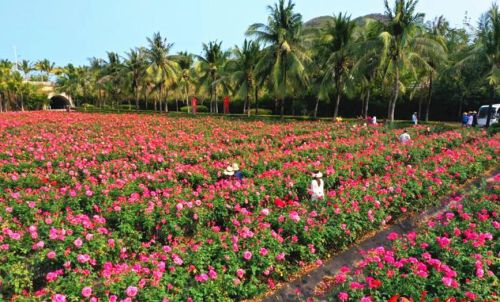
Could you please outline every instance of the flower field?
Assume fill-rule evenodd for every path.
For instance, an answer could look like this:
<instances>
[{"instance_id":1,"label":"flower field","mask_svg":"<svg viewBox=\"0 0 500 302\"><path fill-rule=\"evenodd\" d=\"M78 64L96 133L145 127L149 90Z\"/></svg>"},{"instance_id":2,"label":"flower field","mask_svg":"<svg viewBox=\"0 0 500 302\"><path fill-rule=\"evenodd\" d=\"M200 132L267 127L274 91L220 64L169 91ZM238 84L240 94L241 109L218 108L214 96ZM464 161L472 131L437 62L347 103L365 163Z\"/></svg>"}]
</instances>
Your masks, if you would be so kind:
<instances>
[{"instance_id":1,"label":"flower field","mask_svg":"<svg viewBox=\"0 0 500 302\"><path fill-rule=\"evenodd\" d=\"M416 232L408 233L401 237L396 234L389 234L389 239L393 240L391 249L378 248L362 252L365 258L353 268L344 267L331 281L335 286L335 294L331 296L331 300L344 301L352 300L359 301L399 301L399 298L411 298L415 301L443 301L451 299L473 301L498 301L498 268L500 224L498 215L500 210L499 186L494 190L477 190L464 196L460 195L453 198L449 211L429 220L424 228Z\"/></svg>"},{"instance_id":2,"label":"flower field","mask_svg":"<svg viewBox=\"0 0 500 302\"><path fill-rule=\"evenodd\" d=\"M403 130L388 130L382 127L354 128L349 123L304 122L284 123L233 121L211 117L197 118L173 118L154 116L40 112L0 114L0 300L33 301L230 301L256 297L288 279L291 274L346 247L370 231L376 230L407 213L416 212L436 203L468 180L497 165L500 148L500 136L490 137L480 131L435 129L429 134L419 127L409 129L413 140L407 144L400 144L396 138ZM481 252L490 245L491 227L475 230L460 220L458 211L450 221L448 233L439 233L443 245L441 253L466 253L454 247L455 226L462 235L469 231L479 236L469 244L483 240L477 252L482 258L467 261L480 261L485 278L494 278L488 273L495 270L487 263L496 256ZM462 274L449 262L451 272L428 269L437 287L448 286L450 295L456 293L455 283ZM325 200L311 202L308 193L310 171L323 170L326 192ZM223 169L234 162L239 163L245 177L242 181L221 179ZM476 225L496 223L496 209L486 208L486 212L469 213L474 220L488 217ZM401 264L411 272L413 260ZM364 290L350 296L360 298L365 294ZM442 272L451 280L440 280ZM471 284L475 294L483 293ZM417 234L419 239L433 234ZM487 200L498 202L492 194ZM377 265L367 261L366 267Z\"/></svg>"}]
</instances>

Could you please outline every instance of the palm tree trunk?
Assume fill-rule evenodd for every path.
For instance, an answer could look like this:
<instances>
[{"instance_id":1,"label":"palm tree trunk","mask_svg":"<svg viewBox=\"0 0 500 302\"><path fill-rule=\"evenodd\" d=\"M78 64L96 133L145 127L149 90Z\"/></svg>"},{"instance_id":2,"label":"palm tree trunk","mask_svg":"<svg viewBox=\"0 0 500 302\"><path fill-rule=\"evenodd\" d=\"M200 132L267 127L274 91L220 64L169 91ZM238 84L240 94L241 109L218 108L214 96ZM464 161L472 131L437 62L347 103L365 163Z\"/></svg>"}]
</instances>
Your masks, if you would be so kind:
<instances>
[{"instance_id":1,"label":"palm tree trunk","mask_svg":"<svg viewBox=\"0 0 500 302\"><path fill-rule=\"evenodd\" d=\"M316 100L313 116L315 120L317 118L317 114L319 105L320 98L318 97L317 96Z\"/></svg>"},{"instance_id":2,"label":"palm tree trunk","mask_svg":"<svg viewBox=\"0 0 500 302\"><path fill-rule=\"evenodd\" d=\"M256 115L260 114L259 113L258 95L258 92L257 85L255 85L254 90L254 94L256 109Z\"/></svg>"},{"instance_id":3,"label":"palm tree trunk","mask_svg":"<svg viewBox=\"0 0 500 302\"><path fill-rule=\"evenodd\" d=\"M169 90L167 89L165 93L165 112L167 113L169 112L168 105L168 98Z\"/></svg>"},{"instance_id":4,"label":"palm tree trunk","mask_svg":"<svg viewBox=\"0 0 500 302\"><path fill-rule=\"evenodd\" d=\"M283 59L284 61L284 92L283 97L281 101L281 105L280 116L283 121L284 117L284 105L287 93L287 56L285 55Z\"/></svg>"},{"instance_id":5,"label":"palm tree trunk","mask_svg":"<svg viewBox=\"0 0 500 302\"><path fill-rule=\"evenodd\" d=\"M418 105L418 117L421 117L422 116L421 112L422 114L422 106L424 95L423 93L422 93L419 98Z\"/></svg>"},{"instance_id":6,"label":"palm tree trunk","mask_svg":"<svg viewBox=\"0 0 500 302\"><path fill-rule=\"evenodd\" d=\"M365 101L364 116L363 116L366 120L368 116L369 104L371 96L371 88L369 87L367 91L367 95Z\"/></svg>"},{"instance_id":7,"label":"palm tree trunk","mask_svg":"<svg viewBox=\"0 0 500 302\"><path fill-rule=\"evenodd\" d=\"M487 116L486 127L489 127L491 122L491 114L494 101L496 92L496 87L495 85L491 85L491 96L489 105L488 110Z\"/></svg>"},{"instance_id":8,"label":"palm tree trunk","mask_svg":"<svg viewBox=\"0 0 500 302\"><path fill-rule=\"evenodd\" d=\"M459 119L462 117L462 109L463 105L464 95L462 95L459 101L459 104L458 111L457 115Z\"/></svg>"},{"instance_id":9,"label":"palm tree trunk","mask_svg":"<svg viewBox=\"0 0 500 302\"><path fill-rule=\"evenodd\" d=\"M335 107L334 112L333 118L334 120L336 119L338 115L338 111L341 98L341 93L339 92L337 92Z\"/></svg>"},{"instance_id":10,"label":"palm tree trunk","mask_svg":"<svg viewBox=\"0 0 500 302\"><path fill-rule=\"evenodd\" d=\"M433 80L433 76L432 71L430 72L429 85L428 97L426 109L425 121L428 122L429 119L430 107L432 99L432 94ZM419 116L420 118L420 115Z\"/></svg>"},{"instance_id":11,"label":"palm tree trunk","mask_svg":"<svg viewBox=\"0 0 500 302\"><path fill-rule=\"evenodd\" d=\"M136 96L135 100L136 110L139 110L139 95L140 93L138 88L136 88L135 91L135 98Z\"/></svg>"},{"instance_id":12,"label":"palm tree trunk","mask_svg":"<svg viewBox=\"0 0 500 302\"><path fill-rule=\"evenodd\" d=\"M190 106L189 102L188 89L187 85L185 85L185 100L187 108L187 113L190 114Z\"/></svg>"},{"instance_id":13,"label":"palm tree trunk","mask_svg":"<svg viewBox=\"0 0 500 302\"><path fill-rule=\"evenodd\" d=\"M393 124L394 120L395 107L399 96L399 70L398 66L397 66L399 62L397 60L394 62L396 67L395 68L396 75L393 90L394 98L390 101L388 109L388 115L389 123Z\"/></svg>"},{"instance_id":14,"label":"palm tree trunk","mask_svg":"<svg viewBox=\"0 0 500 302\"><path fill-rule=\"evenodd\" d=\"M366 95L362 94L361 96L361 100L362 104L361 105L361 109L360 116L363 117L364 117L365 107Z\"/></svg>"},{"instance_id":15,"label":"palm tree trunk","mask_svg":"<svg viewBox=\"0 0 500 302\"><path fill-rule=\"evenodd\" d=\"M213 102L213 86L211 86L210 91L210 113L214 113Z\"/></svg>"},{"instance_id":16,"label":"palm tree trunk","mask_svg":"<svg viewBox=\"0 0 500 302\"><path fill-rule=\"evenodd\" d=\"M243 113L243 114L247 113L248 99L249 98L248 95L248 91L247 91L244 102Z\"/></svg>"}]
</instances>

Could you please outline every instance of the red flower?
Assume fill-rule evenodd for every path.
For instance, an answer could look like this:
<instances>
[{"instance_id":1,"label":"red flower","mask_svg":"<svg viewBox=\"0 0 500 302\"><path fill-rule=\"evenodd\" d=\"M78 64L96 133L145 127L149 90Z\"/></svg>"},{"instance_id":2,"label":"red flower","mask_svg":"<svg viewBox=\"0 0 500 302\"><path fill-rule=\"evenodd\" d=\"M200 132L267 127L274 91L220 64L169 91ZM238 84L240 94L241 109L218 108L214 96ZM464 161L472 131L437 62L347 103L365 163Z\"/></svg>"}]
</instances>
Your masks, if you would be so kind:
<instances>
[{"instance_id":1,"label":"red flower","mask_svg":"<svg viewBox=\"0 0 500 302\"><path fill-rule=\"evenodd\" d=\"M286 203L277 197L276 197L274 201L275 205L279 208L282 208L286 206Z\"/></svg>"}]
</instances>

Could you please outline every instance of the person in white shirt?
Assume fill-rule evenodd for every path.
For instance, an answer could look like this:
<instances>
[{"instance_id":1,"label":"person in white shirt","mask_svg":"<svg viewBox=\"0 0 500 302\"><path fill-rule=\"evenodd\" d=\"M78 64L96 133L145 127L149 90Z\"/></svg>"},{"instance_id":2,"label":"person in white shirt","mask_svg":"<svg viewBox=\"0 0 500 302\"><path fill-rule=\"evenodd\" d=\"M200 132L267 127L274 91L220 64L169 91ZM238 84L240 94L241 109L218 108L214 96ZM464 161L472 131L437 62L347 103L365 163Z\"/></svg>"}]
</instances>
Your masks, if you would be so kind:
<instances>
[{"instance_id":1,"label":"person in white shirt","mask_svg":"<svg viewBox=\"0 0 500 302\"><path fill-rule=\"evenodd\" d=\"M319 171L315 171L312 175L313 178L311 182L311 189L310 187L311 197L312 201L316 201L324 198L324 182L322 178L323 174Z\"/></svg>"},{"instance_id":2,"label":"person in white shirt","mask_svg":"<svg viewBox=\"0 0 500 302\"><path fill-rule=\"evenodd\" d=\"M418 121L417 112L413 112L415 113L412 115L412 120L415 126L416 125L418 124Z\"/></svg>"},{"instance_id":3,"label":"person in white shirt","mask_svg":"<svg viewBox=\"0 0 500 302\"><path fill-rule=\"evenodd\" d=\"M377 118L378 117L374 116L372 118L372 125L377 125Z\"/></svg>"},{"instance_id":4,"label":"person in white shirt","mask_svg":"<svg viewBox=\"0 0 500 302\"><path fill-rule=\"evenodd\" d=\"M399 140L401 143L405 143L409 141L410 141L411 138L406 129L405 129L403 133L399 136Z\"/></svg>"}]
</instances>

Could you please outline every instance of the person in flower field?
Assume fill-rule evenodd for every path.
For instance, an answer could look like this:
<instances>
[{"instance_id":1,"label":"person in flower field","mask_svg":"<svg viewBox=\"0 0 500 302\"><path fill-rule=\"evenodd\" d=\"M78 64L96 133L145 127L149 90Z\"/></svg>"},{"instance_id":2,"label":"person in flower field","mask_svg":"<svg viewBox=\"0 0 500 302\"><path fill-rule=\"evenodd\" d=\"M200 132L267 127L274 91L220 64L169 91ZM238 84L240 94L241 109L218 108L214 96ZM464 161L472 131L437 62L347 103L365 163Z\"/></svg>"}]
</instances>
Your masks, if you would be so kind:
<instances>
[{"instance_id":1,"label":"person in flower field","mask_svg":"<svg viewBox=\"0 0 500 302\"><path fill-rule=\"evenodd\" d=\"M417 123L418 125L418 119L417 112L414 112L412 116L412 121L416 127Z\"/></svg>"},{"instance_id":2,"label":"person in flower field","mask_svg":"<svg viewBox=\"0 0 500 302\"><path fill-rule=\"evenodd\" d=\"M229 180L234 178L235 173L233 168L232 166L228 166L223 172L223 174L225 179L229 179Z\"/></svg>"},{"instance_id":3,"label":"person in flower field","mask_svg":"<svg viewBox=\"0 0 500 302\"><path fill-rule=\"evenodd\" d=\"M234 172L234 177L239 180L241 181L243 178L243 174L240 170L239 165L237 163L233 163L231 167Z\"/></svg>"},{"instance_id":4,"label":"person in flower field","mask_svg":"<svg viewBox=\"0 0 500 302\"><path fill-rule=\"evenodd\" d=\"M323 174L319 171L314 171L312 175L311 188L310 186L311 197L312 201L316 201L324 198L324 183L323 178L322 180Z\"/></svg>"},{"instance_id":5,"label":"person in flower field","mask_svg":"<svg viewBox=\"0 0 500 302\"><path fill-rule=\"evenodd\" d=\"M409 135L407 130L405 129L401 135L399 137L399 141L404 144L405 143L406 143L411 140L411 139L410 135Z\"/></svg>"}]
</instances>

